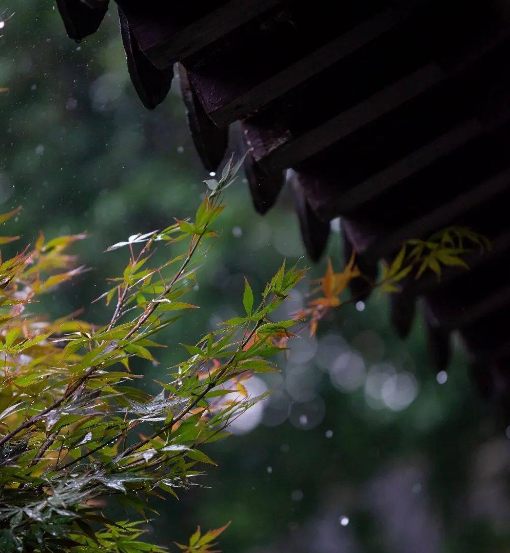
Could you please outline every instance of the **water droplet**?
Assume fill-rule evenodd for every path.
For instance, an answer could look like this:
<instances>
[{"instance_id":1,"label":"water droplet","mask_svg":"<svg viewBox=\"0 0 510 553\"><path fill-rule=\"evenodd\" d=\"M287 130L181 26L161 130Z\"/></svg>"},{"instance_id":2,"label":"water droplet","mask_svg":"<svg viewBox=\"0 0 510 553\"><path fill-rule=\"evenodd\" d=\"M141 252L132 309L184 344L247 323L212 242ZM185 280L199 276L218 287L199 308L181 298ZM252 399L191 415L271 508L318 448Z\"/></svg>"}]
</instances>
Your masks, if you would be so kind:
<instances>
[{"instance_id":1,"label":"water droplet","mask_svg":"<svg viewBox=\"0 0 510 553\"><path fill-rule=\"evenodd\" d=\"M437 382L441 385L442 385L446 383L448 379L448 376L446 372L445 371L441 371L437 374L436 378Z\"/></svg>"},{"instance_id":2,"label":"water droplet","mask_svg":"<svg viewBox=\"0 0 510 553\"><path fill-rule=\"evenodd\" d=\"M333 436L333 431L331 430L327 430L325 434L326 438L332 438Z\"/></svg>"},{"instance_id":3,"label":"water droplet","mask_svg":"<svg viewBox=\"0 0 510 553\"><path fill-rule=\"evenodd\" d=\"M349 523L349 518L345 516L343 516L339 518L340 525L344 527L348 525Z\"/></svg>"},{"instance_id":4,"label":"water droplet","mask_svg":"<svg viewBox=\"0 0 510 553\"><path fill-rule=\"evenodd\" d=\"M336 218L331 221L330 224L331 231L336 233L340 232L341 229L340 218Z\"/></svg>"},{"instance_id":5,"label":"water droplet","mask_svg":"<svg viewBox=\"0 0 510 553\"><path fill-rule=\"evenodd\" d=\"M267 469L268 474L272 474L273 470L271 466L268 466Z\"/></svg>"},{"instance_id":6,"label":"water droplet","mask_svg":"<svg viewBox=\"0 0 510 553\"><path fill-rule=\"evenodd\" d=\"M355 305L357 311L361 312L365 310L365 303L362 301L357 301Z\"/></svg>"},{"instance_id":7,"label":"water droplet","mask_svg":"<svg viewBox=\"0 0 510 553\"><path fill-rule=\"evenodd\" d=\"M291 494L291 499L296 502L298 502L302 500L304 496L303 492L300 490L294 490Z\"/></svg>"},{"instance_id":8,"label":"water droplet","mask_svg":"<svg viewBox=\"0 0 510 553\"><path fill-rule=\"evenodd\" d=\"M416 494L420 493L422 489L422 485L419 483L415 483L412 487L412 491L415 495Z\"/></svg>"},{"instance_id":9,"label":"water droplet","mask_svg":"<svg viewBox=\"0 0 510 553\"><path fill-rule=\"evenodd\" d=\"M76 98L71 97L67 100L66 105L66 109L69 110L75 110L78 104Z\"/></svg>"},{"instance_id":10,"label":"water droplet","mask_svg":"<svg viewBox=\"0 0 510 553\"><path fill-rule=\"evenodd\" d=\"M235 238L238 238L242 236L243 232L241 228L237 226L232 228L232 233Z\"/></svg>"}]
</instances>

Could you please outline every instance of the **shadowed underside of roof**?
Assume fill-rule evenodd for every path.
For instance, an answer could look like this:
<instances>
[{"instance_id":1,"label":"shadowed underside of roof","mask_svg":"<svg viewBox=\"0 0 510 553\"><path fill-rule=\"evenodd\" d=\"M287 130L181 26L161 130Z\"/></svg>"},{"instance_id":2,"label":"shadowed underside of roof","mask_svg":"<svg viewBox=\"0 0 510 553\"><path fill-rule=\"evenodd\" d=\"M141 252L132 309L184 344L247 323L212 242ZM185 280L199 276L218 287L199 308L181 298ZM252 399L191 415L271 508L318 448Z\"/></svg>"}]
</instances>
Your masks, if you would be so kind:
<instances>
[{"instance_id":1,"label":"shadowed underside of roof","mask_svg":"<svg viewBox=\"0 0 510 553\"><path fill-rule=\"evenodd\" d=\"M494 244L489 253L472 255L469 273L455 268L447 270L441 282L425 277L404 287L404 291L392 298L392 320L401 337L407 335L413 319L416 298L422 298L431 354L439 371L449 364L451 331L459 330L471 354L474 379L484 394L501 398L510 408L510 326L505 315L510 304L510 231L507 214L510 196L510 6L505 0L474 0L467 2L428 0L362 0L338 3L325 0L194 0L163 2L157 0L117 0L122 38L134 87L146 107L153 110L168 94L176 67L194 141L206 169L215 171L228 149L228 125L240 120L246 152L245 170L256 211L263 214L272 207L286 182L293 187L303 240L311 259L319 259L327 243L331 218L342 217L345 256L355 251L364 273L375 276L378 260L392 258L406 238L423 238L451 224L468 226L487 236ZM97 30L108 8L108 0L56 0L70 38L80 40ZM357 295L366 293L354 282Z\"/></svg>"}]
</instances>

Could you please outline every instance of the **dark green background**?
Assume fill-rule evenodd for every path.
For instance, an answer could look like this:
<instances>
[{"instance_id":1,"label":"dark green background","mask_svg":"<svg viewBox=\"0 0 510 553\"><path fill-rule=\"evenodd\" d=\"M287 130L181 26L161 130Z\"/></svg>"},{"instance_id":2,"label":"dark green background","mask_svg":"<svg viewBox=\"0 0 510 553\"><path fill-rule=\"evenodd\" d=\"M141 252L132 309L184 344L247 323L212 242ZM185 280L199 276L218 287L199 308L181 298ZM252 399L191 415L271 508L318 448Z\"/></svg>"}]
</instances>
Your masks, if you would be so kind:
<instances>
[{"instance_id":1,"label":"dark green background","mask_svg":"<svg viewBox=\"0 0 510 553\"><path fill-rule=\"evenodd\" d=\"M221 543L227 553L331 553L372 552L433 553L442 551L469 553L510 551L508 476L510 444L492 408L480 402L468 378L466 360L459 344L447 383L440 387L430 366L419 317L407 342L400 341L388 324L386 298L371 298L362 313L348 305L320 326L318 342L300 338L288 360L281 359L283 374L267 383L279 389L275 401L291 391L295 398L288 420L276 426L260 425L250 433L216 443L210 453L220 465L201 480L205 486L161 505L161 515L148 528L152 539L166 545L185 540L197 524L209 529L234 521ZM207 174L201 168L188 132L176 81L166 102L150 114L141 106L129 82L113 5L99 33L78 45L67 38L53 1L10 0L4 3L0 66L0 85L11 90L1 95L0 211L6 211L21 204L25 208L7 232L33 242L41 228L48 237L87 230L91 237L77 246L83 262L95 269L58 296L49 297L44 309L65 314L85 306L87 318L99 323L106 321L104 307L87 305L105 289L105 279L120 273L123 253L102 254L107 246L132 234L166 226L176 217L190 216L197 207ZM277 206L265 219L254 213L245 184L239 179L226 195L229 207L220 220L221 240L207 256L194 301L203 307L172 330L171 344L193 340L218 320L239 311L244 274L258 290L286 256L291 261L303 254L289 191L284 193ZM419 394L406 410L394 411L368 397L390 374L416 378ZM329 374L339 355L360 352L368 375L364 385L349 393L332 386ZM151 378L164 378L165 368L183 354L177 345L160 358L161 366L147 369ZM302 421L311 403L325 406L323 418L310 430ZM334 232L328 252L339 267L340 239ZM292 306L297 307L307 292L307 283L297 293ZM321 266L310 271L316 277L325 269ZM359 364L360 357L343 358Z\"/></svg>"}]
</instances>

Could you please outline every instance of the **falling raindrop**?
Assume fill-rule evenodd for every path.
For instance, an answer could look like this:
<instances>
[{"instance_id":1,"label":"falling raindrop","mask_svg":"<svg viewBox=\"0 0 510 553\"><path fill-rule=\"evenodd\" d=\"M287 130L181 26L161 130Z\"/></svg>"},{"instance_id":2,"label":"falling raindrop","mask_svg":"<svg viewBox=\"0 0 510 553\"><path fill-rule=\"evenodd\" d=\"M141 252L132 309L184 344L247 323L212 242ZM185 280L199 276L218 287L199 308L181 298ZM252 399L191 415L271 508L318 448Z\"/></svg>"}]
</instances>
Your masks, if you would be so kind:
<instances>
[{"instance_id":1,"label":"falling raindrop","mask_svg":"<svg viewBox=\"0 0 510 553\"><path fill-rule=\"evenodd\" d=\"M323 399L318 396L312 401L304 403L293 403L290 415L290 421L292 425L301 430L311 430L320 424L324 418L325 414L325 404Z\"/></svg>"},{"instance_id":2,"label":"falling raindrop","mask_svg":"<svg viewBox=\"0 0 510 553\"><path fill-rule=\"evenodd\" d=\"M349 523L349 518L345 516L343 516L339 518L340 525L344 527L346 527Z\"/></svg>"},{"instance_id":3,"label":"falling raindrop","mask_svg":"<svg viewBox=\"0 0 510 553\"><path fill-rule=\"evenodd\" d=\"M436 379L439 384L442 385L446 383L448 379L448 376L446 372L445 371L441 371L436 375Z\"/></svg>"},{"instance_id":4,"label":"falling raindrop","mask_svg":"<svg viewBox=\"0 0 510 553\"><path fill-rule=\"evenodd\" d=\"M327 430L325 434L326 438L332 438L333 436L333 431L331 430Z\"/></svg>"},{"instance_id":5,"label":"falling raindrop","mask_svg":"<svg viewBox=\"0 0 510 553\"><path fill-rule=\"evenodd\" d=\"M298 502L302 500L304 495L302 491L300 490L294 490L291 494L291 499L296 502Z\"/></svg>"},{"instance_id":6,"label":"falling raindrop","mask_svg":"<svg viewBox=\"0 0 510 553\"><path fill-rule=\"evenodd\" d=\"M340 218L336 218L331 221L330 226L332 232L336 232L336 233L340 232L341 229L340 224Z\"/></svg>"},{"instance_id":7,"label":"falling raindrop","mask_svg":"<svg viewBox=\"0 0 510 553\"><path fill-rule=\"evenodd\" d=\"M66 103L66 109L69 110L73 110L77 108L78 103L77 99L72 97L68 99Z\"/></svg>"}]
</instances>

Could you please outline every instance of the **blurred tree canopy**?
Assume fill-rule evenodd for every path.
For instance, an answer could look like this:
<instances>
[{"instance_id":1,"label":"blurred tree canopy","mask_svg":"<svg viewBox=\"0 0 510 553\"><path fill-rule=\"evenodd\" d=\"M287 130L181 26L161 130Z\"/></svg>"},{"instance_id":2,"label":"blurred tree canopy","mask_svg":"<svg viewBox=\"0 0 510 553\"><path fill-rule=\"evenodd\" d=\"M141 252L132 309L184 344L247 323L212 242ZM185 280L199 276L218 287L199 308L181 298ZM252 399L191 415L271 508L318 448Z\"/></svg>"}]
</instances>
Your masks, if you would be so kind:
<instances>
[{"instance_id":1,"label":"blurred tree canopy","mask_svg":"<svg viewBox=\"0 0 510 553\"><path fill-rule=\"evenodd\" d=\"M300 338L286 358L280 359L283 372L253 385L276 388L264 410L238 426L239 436L210 446L211 454L220 466L202 482L211 489L198 489L181 502L169 501L157 507L165 513L147 528L155 542L183 541L199 522L205 529L234 521L222 539L224 551L244 553L272 552L322 553L367 551L371 553L502 552L510 546L508 478L510 443L494 414L477 396L468 379L462 347L458 345L449 375L432 373L419 318L406 342L399 340L388 324L386 299L373 297L365 304L349 305L328 316L314 339ZM144 110L130 84L113 9L97 34L78 45L68 39L53 2L30 3L11 0L4 5L1 47L0 86L10 89L0 94L2 133L0 173L0 211L24 205L12 231L33 242L42 228L47 238L87 230L92 237L79 245L81 256L95 270L67 287L65 296L50 297L43 307L61 315L89 302L105 290L92 285L117 274L115 255L99 255L107 246L132 234L167 227L172 216L183 217L196 205L203 190L200 181L207 178L194 151L175 83L167 100L152 113ZM196 302L205 307L190 321L173 329L173 343L186 342L193 330L212 328L218 320L239 314L244 274L259 291L284 257L292 261L304 253L287 197L264 219L254 213L241 178L227 193L229 208L222 219L223 239L208 256L208 269L203 272ZM289 309L301 308L308 290L306 283L299 288ZM99 305L87 310L87 319L105 323L105 312ZM154 376L174 361L177 351L168 350ZM340 239L331 240L329 255L338 259ZM312 268L315 276L325 271Z\"/></svg>"}]
</instances>

